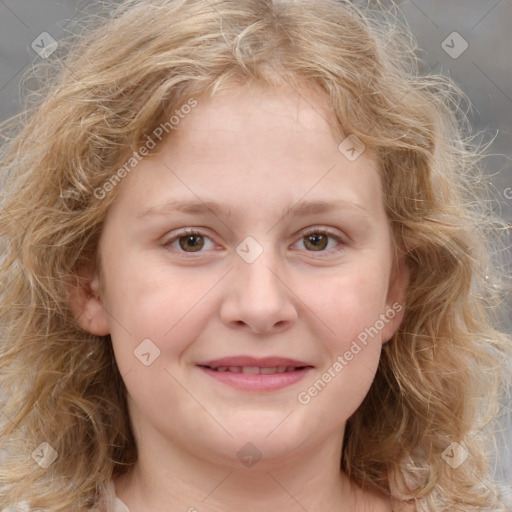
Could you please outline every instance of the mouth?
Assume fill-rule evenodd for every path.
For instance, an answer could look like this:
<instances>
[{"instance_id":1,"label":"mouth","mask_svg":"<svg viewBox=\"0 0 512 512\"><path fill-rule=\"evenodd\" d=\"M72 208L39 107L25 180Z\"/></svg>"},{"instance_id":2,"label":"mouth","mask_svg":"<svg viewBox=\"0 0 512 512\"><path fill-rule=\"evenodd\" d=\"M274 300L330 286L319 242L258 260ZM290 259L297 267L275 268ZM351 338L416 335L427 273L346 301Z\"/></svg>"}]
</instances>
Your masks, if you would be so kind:
<instances>
[{"instance_id":1,"label":"mouth","mask_svg":"<svg viewBox=\"0 0 512 512\"><path fill-rule=\"evenodd\" d=\"M244 356L238 356L203 362L196 365L205 373L217 381L230 386L236 389L248 391L274 391L291 385L299 381L314 367L304 362L280 357L257 358Z\"/></svg>"},{"instance_id":2,"label":"mouth","mask_svg":"<svg viewBox=\"0 0 512 512\"><path fill-rule=\"evenodd\" d=\"M242 373L248 375L268 375L279 374L301 370L308 367L306 366L301 366L297 367L293 366L262 367L256 366L218 366L220 367L202 366L214 371L219 372Z\"/></svg>"}]
</instances>

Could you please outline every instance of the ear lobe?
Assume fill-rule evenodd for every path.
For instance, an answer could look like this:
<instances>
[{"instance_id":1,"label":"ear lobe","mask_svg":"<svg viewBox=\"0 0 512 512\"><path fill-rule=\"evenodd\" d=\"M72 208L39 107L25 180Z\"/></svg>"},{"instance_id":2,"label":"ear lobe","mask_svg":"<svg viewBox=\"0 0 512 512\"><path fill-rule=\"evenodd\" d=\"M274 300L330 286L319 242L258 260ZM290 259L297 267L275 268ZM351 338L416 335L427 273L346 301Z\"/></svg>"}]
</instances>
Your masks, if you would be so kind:
<instances>
[{"instance_id":1,"label":"ear lobe","mask_svg":"<svg viewBox=\"0 0 512 512\"><path fill-rule=\"evenodd\" d=\"M82 268L79 275L73 283L68 283L69 294L68 299L69 305L75 319L81 328L90 333L99 336L109 335L110 331L107 312L104 307L100 294L99 278L96 272L92 269L86 269Z\"/></svg>"},{"instance_id":2,"label":"ear lobe","mask_svg":"<svg viewBox=\"0 0 512 512\"><path fill-rule=\"evenodd\" d=\"M388 291L388 296L386 302L386 310L384 314L387 320L381 334L382 343L388 342L393 336L399 327L403 320L405 312L405 300L407 288L409 284L410 274L410 269L407 263L406 255L402 252L395 263L393 271L391 275Z\"/></svg>"}]
</instances>

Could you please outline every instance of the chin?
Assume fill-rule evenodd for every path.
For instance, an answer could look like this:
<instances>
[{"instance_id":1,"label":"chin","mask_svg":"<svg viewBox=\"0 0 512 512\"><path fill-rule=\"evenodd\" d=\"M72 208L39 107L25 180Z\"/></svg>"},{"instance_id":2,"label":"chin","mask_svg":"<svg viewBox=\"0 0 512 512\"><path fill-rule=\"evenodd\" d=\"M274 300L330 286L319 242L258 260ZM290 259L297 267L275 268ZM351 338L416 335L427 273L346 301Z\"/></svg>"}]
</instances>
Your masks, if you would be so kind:
<instances>
[{"instance_id":1,"label":"chin","mask_svg":"<svg viewBox=\"0 0 512 512\"><path fill-rule=\"evenodd\" d=\"M230 444L235 446L235 451L238 457L243 457L246 451L249 456L252 455L261 457L261 461L274 461L277 459L284 459L297 453L301 448L306 449L307 444L315 440L311 437L313 433L303 429L299 430L292 425L286 425L287 419L283 421L286 415L280 415L277 421L263 423L258 426L251 426L251 428L241 428L231 431L234 437Z\"/></svg>"}]
</instances>

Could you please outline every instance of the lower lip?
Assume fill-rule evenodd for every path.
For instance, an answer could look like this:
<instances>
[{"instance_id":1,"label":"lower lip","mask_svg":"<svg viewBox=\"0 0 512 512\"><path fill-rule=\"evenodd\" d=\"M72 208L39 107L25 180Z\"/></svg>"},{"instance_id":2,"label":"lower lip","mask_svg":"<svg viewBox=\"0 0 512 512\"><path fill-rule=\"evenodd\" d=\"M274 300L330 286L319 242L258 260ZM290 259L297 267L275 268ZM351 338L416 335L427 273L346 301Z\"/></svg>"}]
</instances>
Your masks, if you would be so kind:
<instances>
[{"instance_id":1,"label":"lower lip","mask_svg":"<svg viewBox=\"0 0 512 512\"><path fill-rule=\"evenodd\" d=\"M294 384L301 380L313 367L309 367L289 372L270 374L249 374L229 372L221 372L205 367L198 367L205 373L211 377L234 388L249 391L272 391L284 388Z\"/></svg>"}]
</instances>

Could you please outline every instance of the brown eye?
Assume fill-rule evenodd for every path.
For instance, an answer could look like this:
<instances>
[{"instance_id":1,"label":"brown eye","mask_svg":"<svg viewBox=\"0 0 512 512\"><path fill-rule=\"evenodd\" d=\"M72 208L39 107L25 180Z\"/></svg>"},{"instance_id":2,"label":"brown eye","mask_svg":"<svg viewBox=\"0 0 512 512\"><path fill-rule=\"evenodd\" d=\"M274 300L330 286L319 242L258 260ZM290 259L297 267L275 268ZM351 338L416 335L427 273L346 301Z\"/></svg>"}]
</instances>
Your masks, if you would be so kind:
<instances>
[{"instance_id":1,"label":"brown eye","mask_svg":"<svg viewBox=\"0 0 512 512\"><path fill-rule=\"evenodd\" d=\"M196 253L201 254L211 250L215 249L215 242L207 235L193 229L183 229L175 232L175 235L163 242L163 246L170 250L176 254L180 255Z\"/></svg>"},{"instance_id":2,"label":"brown eye","mask_svg":"<svg viewBox=\"0 0 512 512\"><path fill-rule=\"evenodd\" d=\"M294 244L294 248L311 253L316 252L318 257L328 257L337 255L342 251L347 248L348 242L345 236L334 231L328 228L322 228L316 227L301 231L301 238Z\"/></svg>"},{"instance_id":3,"label":"brown eye","mask_svg":"<svg viewBox=\"0 0 512 512\"><path fill-rule=\"evenodd\" d=\"M328 243L329 236L327 234L318 232L319 233L312 233L307 235L303 237L304 245L308 250L317 251L323 251L327 247Z\"/></svg>"},{"instance_id":4,"label":"brown eye","mask_svg":"<svg viewBox=\"0 0 512 512\"><path fill-rule=\"evenodd\" d=\"M190 235L183 236L178 239L180 248L187 252L195 252L199 251L203 248L204 244L204 236L197 234L188 234Z\"/></svg>"}]
</instances>

